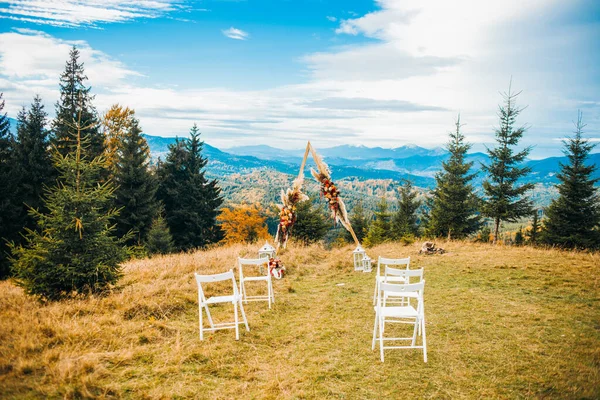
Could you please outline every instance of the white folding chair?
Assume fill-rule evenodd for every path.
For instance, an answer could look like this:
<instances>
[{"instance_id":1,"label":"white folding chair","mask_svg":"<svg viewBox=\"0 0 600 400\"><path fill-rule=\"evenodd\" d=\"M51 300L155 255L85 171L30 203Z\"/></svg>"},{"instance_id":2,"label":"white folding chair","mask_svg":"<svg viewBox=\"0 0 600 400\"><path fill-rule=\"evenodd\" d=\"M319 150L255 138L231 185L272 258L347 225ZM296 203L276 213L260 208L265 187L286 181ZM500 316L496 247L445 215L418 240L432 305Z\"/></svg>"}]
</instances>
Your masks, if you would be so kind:
<instances>
[{"instance_id":1,"label":"white folding chair","mask_svg":"<svg viewBox=\"0 0 600 400\"><path fill-rule=\"evenodd\" d=\"M265 258L253 259L238 258L238 262L240 285L240 291L243 301L247 303L249 301L268 301L269 309L271 309L271 303L275 303L274 293L272 283L271 274L269 273L268 262L269 260ZM248 295L246 287L246 282L258 282L267 282L267 295ZM258 269L258 275L246 276L244 273L244 267L253 267L254 269Z\"/></svg>"},{"instance_id":2,"label":"white folding chair","mask_svg":"<svg viewBox=\"0 0 600 400\"><path fill-rule=\"evenodd\" d=\"M383 281L384 277L382 274L382 268L385 268L387 266L392 266L396 268L403 266L408 270L410 265L410 257L397 259L386 258L379 256L378 259L376 277L374 292L373 297L373 305L375 305L378 288L381 281ZM397 276L399 277L389 277L387 282L398 283L403 283L405 282L404 278Z\"/></svg>"},{"instance_id":3,"label":"white folding chair","mask_svg":"<svg viewBox=\"0 0 600 400\"><path fill-rule=\"evenodd\" d=\"M381 282L377 295L377 303L375 307L375 318L372 343L372 350L374 350L376 340L379 340L380 354L381 361L384 362L384 349L403 349L414 348L423 350L424 362L427 362L427 356L426 337L423 295L425 280L419 283L409 284L396 284ZM406 323L414 325L412 337L384 337L385 327L386 323ZM398 296L408 297L408 293L416 293L416 308L410 304L402 306L388 306L384 304L383 295L384 292L394 293ZM384 341L410 341L410 345L400 346L385 346ZM418 331L422 331L422 344L417 346L417 339ZM379 331L379 337L376 336Z\"/></svg>"},{"instance_id":4,"label":"white folding chair","mask_svg":"<svg viewBox=\"0 0 600 400\"><path fill-rule=\"evenodd\" d=\"M239 340L239 324L244 323L247 331L250 331L242 303L242 299L236 284L233 270L229 270L228 272L210 275L200 275L195 272L195 277L197 282L199 294L199 316L200 340L204 340L204 331L214 331L222 329L235 329L236 335L236 340ZM234 307L234 322L230 322L215 324L213 321L208 304L232 303ZM202 285L204 283L214 283L228 280L232 281L233 295L215 296L207 298L206 299ZM203 327L203 309L205 310L210 328ZM238 318L238 304L241 311L243 321L241 323Z\"/></svg>"}]
</instances>

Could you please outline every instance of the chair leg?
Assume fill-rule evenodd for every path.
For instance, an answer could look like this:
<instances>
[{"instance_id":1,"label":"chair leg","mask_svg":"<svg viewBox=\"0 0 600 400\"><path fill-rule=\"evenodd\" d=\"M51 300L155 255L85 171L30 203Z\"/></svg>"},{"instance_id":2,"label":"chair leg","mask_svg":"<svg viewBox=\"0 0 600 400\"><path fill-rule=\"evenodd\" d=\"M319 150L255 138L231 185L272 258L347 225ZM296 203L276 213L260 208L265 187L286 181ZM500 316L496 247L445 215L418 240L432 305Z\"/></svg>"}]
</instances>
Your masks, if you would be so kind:
<instances>
[{"instance_id":1,"label":"chair leg","mask_svg":"<svg viewBox=\"0 0 600 400\"><path fill-rule=\"evenodd\" d=\"M205 305L204 307L206 311L208 320L211 327L212 328L214 328L214 324L209 310L208 305Z\"/></svg>"},{"instance_id":2,"label":"chair leg","mask_svg":"<svg viewBox=\"0 0 600 400\"><path fill-rule=\"evenodd\" d=\"M199 323L200 339L201 341L204 339L203 334L203 317L202 306L200 302L199 305Z\"/></svg>"},{"instance_id":3,"label":"chair leg","mask_svg":"<svg viewBox=\"0 0 600 400\"><path fill-rule=\"evenodd\" d=\"M427 362L427 351L426 340L425 323L425 319L424 314L421 320L422 328L422 338L423 348L424 358L424 362Z\"/></svg>"},{"instance_id":4,"label":"chair leg","mask_svg":"<svg viewBox=\"0 0 600 400\"><path fill-rule=\"evenodd\" d=\"M413 346L414 347L416 343L417 334L420 324L420 319L417 317L415 320L415 325L414 325L412 341L411 346Z\"/></svg>"},{"instance_id":5,"label":"chair leg","mask_svg":"<svg viewBox=\"0 0 600 400\"><path fill-rule=\"evenodd\" d=\"M239 340L239 332L238 317L238 313L237 302L233 302L234 308L234 314L235 326L236 340Z\"/></svg>"},{"instance_id":6,"label":"chair leg","mask_svg":"<svg viewBox=\"0 0 600 400\"><path fill-rule=\"evenodd\" d=\"M375 287L373 297L373 305L377 304L376 303L376 298L378 287L379 282L379 278L380 277L376 276L375 283Z\"/></svg>"},{"instance_id":7,"label":"chair leg","mask_svg":"<svg viewBox=\"0 0 600 400\"><path fill-rule=\"evenodd\" d=\"M268 280L267 283L267 290L268 304L268 308L271 309L271 301L272 303L271 294L271 287L270 280Z\"/></svg>"},{"instance_id":8,"label":"chair leg","mask_svg":"<svg viewBox=\"0 0 600 400\"><path fill-rule=\"evenodd\" d=\"M273 287L272 280L270 277L269 284L271 292L271 294L273 305L275 302L274 290Z\"/></svg>"},{"instance_id":9,"label":"chair leg","mask_svg":"<svg viewBox=\"0 0 600 400\"><path fill-rule=\"evenodd\" d=\"M375 348L376 338L377 328L378 318L378 314L379 313L375 312L375 316L373 332L372 347L372 352Z\"/></svg>"},{"instance_id":10,"label":"chair leg","mask_svg":"<svg viewBox=\"0 0 600 400\"><path fill-rule=\"evenodd\" d=\"M385 319L380 317L378 318L379 324L379 332L380 350L380 354L381 362L384 362L384 352L383 345L384 347L383 341L384 343L383 336L383 327L384 323L383 319Z\"/></svg>"},{"instance_id":11,"label":"chair leg","mask_svg":"<svg viewBox=\"0 0 600 400\"><path fill-rule=\"evenodd\" d=\"M242 315L243 320L247 331L250 331L247 321L247 320L244 308L243 307L243 303L240 297L239 304Z\"/></svg>"}]
</instances>

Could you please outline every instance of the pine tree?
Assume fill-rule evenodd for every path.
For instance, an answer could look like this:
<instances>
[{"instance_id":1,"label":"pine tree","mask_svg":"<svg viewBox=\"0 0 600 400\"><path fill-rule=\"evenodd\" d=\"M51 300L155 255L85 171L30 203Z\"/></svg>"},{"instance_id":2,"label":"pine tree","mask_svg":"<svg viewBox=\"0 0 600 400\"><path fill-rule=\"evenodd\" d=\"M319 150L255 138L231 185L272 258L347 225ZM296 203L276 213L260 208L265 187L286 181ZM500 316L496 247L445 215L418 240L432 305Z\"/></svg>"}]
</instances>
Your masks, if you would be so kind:
<instances>
[{"instance_id":1,"label":"pine tree","mask_svg":"<svg viewBox=\"0 0 600 400\"><path fill-rule=\"evenodd\" d=\"M584 125L582 121L582 114L579 112L574 136L563 142L565 147L564 152L569 160L569 164L560 164L560 173L556 174L560 182L558 186L559 197L552 202L545 212L546 216L542 238L545 243L567 248L582 248L591 249L600 247L600 197L598 193L598 189L594 186L600 179L591 177L597 166L593 165L586 165L586 161L594 145L582 137Z\"/></svg>"},{"instance_id":2,"label":"pine tree","mask_svg":"<svg viewBox=\"0 0 600 400\"><path fill-rule=\"evenodd\" d=\"M449 133L450 139L446 149L450 152L450 159L442 164L443 171L436 175L436 188L432 191L426 231L428 235L436 237L463 238L479 230L481 223L481 217L477 214L479 200L475 194L473 186L469 183L476 177L477 173L469 174L474 162L466 162L465 158L472 145L464 142L464 136L461 132L460 114L455 122L456 130Z\"/></svg>"},{"instance_id":3,"label":"pine tree","mask_svg":"<svg viewBox=\"0 0 600 400\"><path fill-rule=\"evenodd\" d=\"M397 240L407 235L417 236L418 231L417 216L416 212L422 203L416 199L418 192L413 190L412 183L408 180L404 180L403 184L400 186L399 191L398 209L396 213L394 213L392 221L392 238Z\"/></svg>"},{"instance_id":4,"label":"pine tree","mask_svg":"<svg viewBox=\"0 0 600 400\"><path fill-rule=\"evenodd\" d=\"M178 140L170 146L166 161L159 166L159 185L158 198L164 203L167 221L177 249L184 250L201 247L220 241L223 237L223 232L216 223L218 209L223 202L217 180L207 180L204 169L208 161L201 154L203 143L200 139L200 133L195 123L190 132L191 139L182 141Z\"/></svg>"},{"instance_id":5,"label":"pine tree","mask_svg":"<svg viewBox=\"0 0 600 400\"><path fill-rule=\"evenodd\" d=\"M153 222L144 244L146 249L150 255L159 254L167 254L172 252L174 248L173 239L171 235L165 218L164 217L164 208L160 204L157 215Z\"/></svg>"},{"instance_id":6,"label":"pine tree","mask_svg":"<svg viewBox=\"0 0 600 400\"><path fill-rule=\"evenodd\" d=\"M73 139L72 133L76 121L81 121L80 126L86 127L81 136L89 137L89 145L85 148L86 156L90 159L102 155L104 151L104 136L99 130L99 125L96 111L92 104L93 97L90 93L91 87L84 86L87 79L84 69L84 64L79 61L80 54L75 46L70 50L69 59L66 63L65 70L60 77L60 99L56 104L56 116L52 126L54 144L64 157L74 146L70 143ZM103 175L102 171L98 172Z\"/></svg>"},{"instance_id":7,"label":"pine tree","mask_svg":"<svg viewBox=\"0 0 600 400\"><path fill-rule=\"evenodd\" d=\"M45 300L56 300L75 294L84 294L101 292L116 282L120 275L119 263L126 257L126 250L113 235L113 228L110 221L116 216L116 209L109 209L115 189L109 182L99 185L95 178L104 165L102 158L87 159L84 150L89 138L81 136L83 130L78 122L73 140L74 147L65 157L55 150L55 164L60 174L58 185L50 190L45 200L46 213L31 209L31 213L37 221L38 230L27 230L25 246L12 246L13 266L16 282L23 287L27 293Z\"/></svg>"},{"instance_id":8,"label":"pine tree","mask_svg":"<svg viewBox=\"0 0 600 400\"><path fill-rule=\"evenodd\" d=\"M2 192L0 195L0 280L8 277L10 273L10 269L8 257L9 250L8 243L18 239L20 230L23 228L20 223L21 217L21 206L16 196L17 180L16 166L14 157L15 147L15 141L13 136L10 131L10 123L6 114L2 114L5 104L2 93L0 93L0 180L2 187Z\"/></svg>"},{"instance_id":9,"label":"pine tree","mask_svg":"<svg viewBox=\"0 0 600 400\"><path fill-rule=\"evenodd\" d=\"M30 229L34 228L35 220L27 214L27 210L31 208L46 211L43 207L43 197L45 189L51 186L56 178L49 149L50 145L49 133L46 129L47 122L46 120L47 114L39 96L36 96L28 112L24 109L19 113L18 118L17 134L15 150L15 158L16 172L18 183L17 193L21 205L22 225Z\"/></svg>"},{"instance_id":10,"label":"pine tree","mask_svg":"<svg viewBox=\"0 0 600 400\"><path fill-rule=\"evenodd\" d=\"M520 93L512 93L509 85L509 92L503 94L505 104L499 106L499 112L500 126L495 133L498 146L493 149L486 149L490 159L490 165L482 165L482 170L488 173L488 178L482 183L486 197L483 204L482 214L494 220L494 242L498 241L499 228L502 221L513 222L524 216L531 214L532 206L531 200L525 196L526 192L534 188L532 183L518 185L518 180L530 172L530 168L520 166L532 148L528 147L516 153L513 152L513 147L517 145L525 131L526 127L514 128L517 117L523 109L515 107L516 98Z\"/></svg>"},{"instance_id":11,"label":"pine tree","mask_svg":"<svg viewBox=\"0 0 600 400\"><path fill-rule=\"evenodd\" d=\"M294 240L298 241L305 245L318 242L324 238L331 226L326 217L322 209L317 206L315 206L309 201L302 201L296 206L297 220L292 229L291 236Z\"/></svg>"},{"instance_id":12,"label":"pine tree","mask_svg":"<svg viewBox=\"0 0 600 400\"><path fill-rule=\"evenodd\" d=\"M375 218L369 226L367 234L363 241L365 246L369 247L391 240L391 214L388 210L388 203L386 198L383 195L379 202L377 205L377 211L374 212Z\"/></svg>"},{"instance_id":13,"label":"pine tree","mask_svg":"<svg viewBox=\"0 0 600 400\"><path fill-rule=\"evenodd\" d=\"M533 211L532 219L531 228L530 230L526 232L526 236L530 244L534 244L534 245L538 242L539 234L541 230L540 222L539 219L538 214L538 210L537 209Z\"/></svg>"},{"instance_id":14,"label":"pine tree","mask_svg":"<svg viewBox=\"0 0 600 400\"><path fill-rule=\"evenodd\" d=\"M350 214L350 222L352 227L355 232L356 236L361 243L368 232L368 226L369 222L366 216L362 201L359 200L354 206ZM344 229L344 239L348 242L354 243L354 240L350 232Z\"/></svg>"},{"instance_id":15,"label":"pine tree","mask_svg":"<svg viewBox=\"0 0 600 400\"><path fill-rule=\"evenodd\" d=\"M139 126L139 121L130 113L127 129L119 139L118 150L114 167L114 180L117 187L115 194L115 206L121 211L116 219L117 226L116 231L119 237L125 236L129 231L135 232L128 244L140 244L145 240L157 211L156 193L158 188L158 181L149 169L150 155L150 150Z\"/></svg>"}]
</instances>

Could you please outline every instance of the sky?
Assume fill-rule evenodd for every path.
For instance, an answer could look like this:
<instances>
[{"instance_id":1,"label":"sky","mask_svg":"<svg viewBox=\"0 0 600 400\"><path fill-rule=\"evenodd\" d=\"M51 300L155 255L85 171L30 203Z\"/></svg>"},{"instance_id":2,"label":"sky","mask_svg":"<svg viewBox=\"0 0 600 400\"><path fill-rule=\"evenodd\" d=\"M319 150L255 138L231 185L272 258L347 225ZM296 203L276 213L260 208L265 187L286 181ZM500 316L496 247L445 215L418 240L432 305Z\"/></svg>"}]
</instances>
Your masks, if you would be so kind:
<instances>
[{"instance_id":1,"label":"sky","mask_svg":"<svg viewBox=\"0 0 600 400\"><path fill-rule=\"evenodd\" d=\"M288 149L302 149L308 140L317 148L348 144L391 148L411 144L430 148L444 145L459 113L465 136L476 152L494 146L494 131L498 126L498 107L509 88L518 95L517 105L524 108L516 125L528 127L519 147L532 146L531 159L562 155L562 140L573 132L578 110L583 113L585 137L600 143L600 0L507 0L499 1L461 0L380 0L374 1L330 0L0 0L0 92L4 92L5 110L12 118L39 93L51 118L59 95L58 80L73 44L79 49L100 115L117 103L134 109L146 134L185 137L196 122L206 142L218 148L262 144Z\"/></svg>"}]
</instances>

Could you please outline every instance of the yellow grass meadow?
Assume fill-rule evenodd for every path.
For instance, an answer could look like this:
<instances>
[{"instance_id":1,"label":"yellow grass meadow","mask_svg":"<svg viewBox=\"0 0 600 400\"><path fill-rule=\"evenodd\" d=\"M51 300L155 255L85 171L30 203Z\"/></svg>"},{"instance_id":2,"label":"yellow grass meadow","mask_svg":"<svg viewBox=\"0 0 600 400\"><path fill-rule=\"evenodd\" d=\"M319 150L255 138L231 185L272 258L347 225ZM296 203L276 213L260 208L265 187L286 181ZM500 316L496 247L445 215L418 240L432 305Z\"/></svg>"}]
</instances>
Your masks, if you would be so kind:
<instances>
[{"instance_id":1,"label":"yellow grass meadow","mask_svg":"<svg viewBox=\"0 0 600 400\"><path fill-rule=\"evenodd\" d=\"M374 273L353 272L351 246L326 250L319 246L299 247L292 245L280 254L289 274L282 280L274 281L276 301L273 309L268 311L266 302L248 303L246 309L251 331L242 330L239 342L231 329L208 334L204 342L199 341L197 291L192 272L211 273L233 269L237 256L254 256L260 245L235 245L191 253L131 261L124 266L124 277L109 295L42 305L27 296L11 282L0 282L0 399L24 398L263 399L502 398L600 399L600 255L595 254L458 242L439 243L449 253L427 256L418 254L419 245L386 244L368 250L369 256L412 257L411 268L425 268L425 311L427 320L428 362L424 363L420 350L386 350L386 363L380 363L378 351L371 351ZM231 306L215 307L216 318L232 316Z\"/></svg>"}]
</instances>

